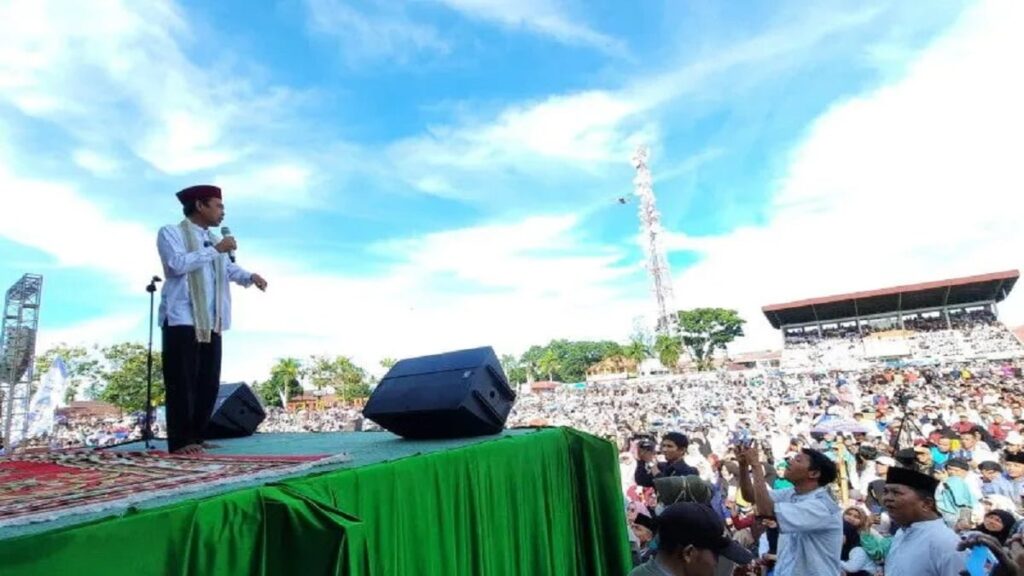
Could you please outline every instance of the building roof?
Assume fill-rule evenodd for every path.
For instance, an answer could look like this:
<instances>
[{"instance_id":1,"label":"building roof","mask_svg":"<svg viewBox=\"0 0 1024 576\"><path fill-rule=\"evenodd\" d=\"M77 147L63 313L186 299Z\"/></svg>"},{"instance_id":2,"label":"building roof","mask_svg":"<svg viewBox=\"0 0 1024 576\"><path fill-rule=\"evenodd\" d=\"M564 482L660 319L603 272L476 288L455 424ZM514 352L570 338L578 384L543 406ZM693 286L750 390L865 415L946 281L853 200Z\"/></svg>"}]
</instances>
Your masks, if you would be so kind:
<instances>
[{"instance_id":1,"label":"building roof","mask_svg":"<svg viewBox=\"0 0 1024 576\"><path fill-rule=\"evenodd\" d=\"M100 401L72 401L65 407L56 409L55 413L77 417L97 417L116 416L120 414L121 410L112 404Z\"/></svg>"},{"instance_id":2,"label":"building roof","mask_svg":"<svg viewBox=\"0 0 1024 576\"><path fill-rule=\"evenodd\" d=\"M792 324L799 324L819 321L824 322L869 315L882 314L986 301L1002 301L1011 291L1020 274L1016 269L1001 272L935 281L803 300L764 306L762 310L774 328Z\"/></svg>"},{"instance_id":3,"label":"building roof","mask_svg":"<svg viewBox=\"0 0 1024 576\"><path fill-rule=\"evenodd\" d=\"M735 363L740 363L761 361L780 360L782 356L781 350L761 350L759 351L751 351L739 353L729 356L729 361Z\"/></svg>"}]
</instances>

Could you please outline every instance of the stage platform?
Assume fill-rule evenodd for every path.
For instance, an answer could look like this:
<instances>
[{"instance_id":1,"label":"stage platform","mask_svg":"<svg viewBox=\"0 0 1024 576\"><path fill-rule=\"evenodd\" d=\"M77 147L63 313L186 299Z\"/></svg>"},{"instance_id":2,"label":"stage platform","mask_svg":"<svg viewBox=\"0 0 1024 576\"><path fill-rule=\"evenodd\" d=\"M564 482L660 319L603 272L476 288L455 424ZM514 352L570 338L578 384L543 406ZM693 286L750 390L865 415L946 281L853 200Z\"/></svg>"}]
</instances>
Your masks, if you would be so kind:
<instances>
[{"instance_id":1,"label":"stage platform","mask_svg":"<svg viewBox=\"0 0 1024 576\"><path fill-rule=\"evenodd\" d=\"M405 441L386 433L272 434L225 441L212 454L243 456L305 456L347 453L351 461L316 468L313 472L243 485L218 486L196 493L145 502L126 511L113 511L0 529L0 573L13 576L68 573L114 575L300 574L407 575L623 575L629 571L629 554L615 448L610 443L571 429L508 430L500 436L443 441Z\"/></svg>"}]
</instances>

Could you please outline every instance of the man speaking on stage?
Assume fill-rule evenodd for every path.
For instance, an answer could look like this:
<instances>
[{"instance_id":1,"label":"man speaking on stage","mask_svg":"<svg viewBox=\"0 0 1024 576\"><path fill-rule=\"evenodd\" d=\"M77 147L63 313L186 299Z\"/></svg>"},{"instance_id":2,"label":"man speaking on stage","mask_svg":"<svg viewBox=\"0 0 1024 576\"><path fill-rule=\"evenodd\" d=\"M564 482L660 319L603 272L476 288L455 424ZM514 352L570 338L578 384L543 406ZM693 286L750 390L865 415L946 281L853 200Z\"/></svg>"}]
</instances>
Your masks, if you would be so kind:
<instances>
[{"instance_id":1,"label":"man speaking on stage","mask_svg":"<svg viewBox=\"0 0 1024 576\"><path fill-rule=\"evenodd\" d=\"M224 212L221 189L211 185L198 185L181 190L176 196L183 206L185 218L180 224L162 227L158 235L157 244L166 280L162 291L158 322L162 329L162 366L166 395L166 413L168 449L171 453L192 454L204 452L204 433L218 395L221 367L221 332L230 328L231 302L228 281L247 287L253 284L263 292L268 284L260 275L249 273L234 263L235 240L232 236L219 237L209 230L223 222Z\"/></svg>"}]
</instances>

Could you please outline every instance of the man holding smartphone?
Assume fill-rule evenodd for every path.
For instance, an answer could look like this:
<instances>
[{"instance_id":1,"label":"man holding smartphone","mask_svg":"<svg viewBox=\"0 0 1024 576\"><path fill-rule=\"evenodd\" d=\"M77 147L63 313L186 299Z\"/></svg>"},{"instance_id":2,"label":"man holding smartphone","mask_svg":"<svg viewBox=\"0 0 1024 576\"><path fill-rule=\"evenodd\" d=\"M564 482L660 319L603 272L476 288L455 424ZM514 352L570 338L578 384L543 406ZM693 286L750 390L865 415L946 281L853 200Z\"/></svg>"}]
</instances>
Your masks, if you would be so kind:
<instances>
[{"instance_id":1,"label":"man holding smartphone","mask_svg":"<svg viewBox=\"0 0 1024 576\"><path fill-rule=\"evenodd\" d=\"M679 432L669 432L662 437L660 448L665 459L664 463L657 461L654 446L642 443L638 448L638 459L634 477L636 484L643 487L654 487L654 478L665 477L699 475L699 471L686 463L684 458L689 446L688 437Z\"/></svg>"}]
</instances>

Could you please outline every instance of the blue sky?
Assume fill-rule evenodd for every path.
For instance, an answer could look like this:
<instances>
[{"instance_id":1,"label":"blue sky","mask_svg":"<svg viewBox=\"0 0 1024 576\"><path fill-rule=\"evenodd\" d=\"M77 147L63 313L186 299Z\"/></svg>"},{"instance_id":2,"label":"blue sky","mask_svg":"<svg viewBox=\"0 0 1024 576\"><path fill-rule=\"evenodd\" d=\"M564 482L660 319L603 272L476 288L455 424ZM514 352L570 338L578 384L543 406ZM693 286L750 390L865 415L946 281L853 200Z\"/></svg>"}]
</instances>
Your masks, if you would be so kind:
<instances>
[{"instance_id":1,"label":"blue sky","mask_svg":"<svg viewBox=\"0 0 1024 576\"><path fill-rule=\"evenodd\" d=\"M0 192L8 209L0 226L0 283L7 285L28 270L46 275L41 343L145 340L145 281L160 269L154 246L156 228L181 218L172 193L200 181L222 184L241 263L271 281L267 295L238 291L224 377L255 379L280 355L349 354L371 367L379 360L484 343L510 353L554 337L626 339L638 318L652 316L634 206L614 202L631 191L630 152L641 142L651 146L655 189L666 229L679 307L715 305L739 308L749 323L745 349L778 345L758 306L774 301L1018 267L1020 187L1021 84L1011 55L1021 53L1022 8L1015 1L965 2L658 2L506 1L487 0L208 2L13 2L0 5ZM1013 296L1004 309L1010 324L1024 319Z\"/></svg>"}]
</instances>

